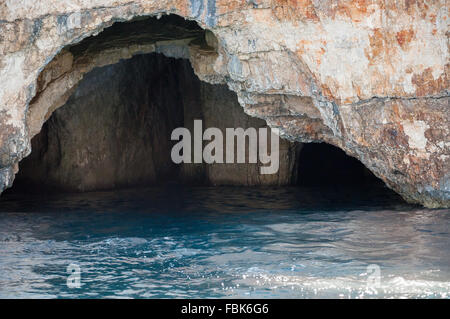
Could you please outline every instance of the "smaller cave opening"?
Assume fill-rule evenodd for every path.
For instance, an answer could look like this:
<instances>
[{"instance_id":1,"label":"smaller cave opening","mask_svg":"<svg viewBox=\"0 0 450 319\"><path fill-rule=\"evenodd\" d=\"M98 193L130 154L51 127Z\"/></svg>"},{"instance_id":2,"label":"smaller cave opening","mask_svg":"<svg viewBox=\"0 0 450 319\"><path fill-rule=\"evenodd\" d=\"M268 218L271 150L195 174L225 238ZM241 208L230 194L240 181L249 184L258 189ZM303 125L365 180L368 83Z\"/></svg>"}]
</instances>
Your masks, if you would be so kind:
<instances>
[{"instance_id":1,"label":"smaller cave opening","mask_svg":"<svg viewBox=\"0 0 450 319\"><path fill-rule=\"evenodd\" d=\"M298 199L311 207L320 207L320 209L327 209L364 207L364 209L375 209L376 207L394 205L398 203L405 203L399 195L385 185L383 181L377 177L357 159L348 155L341 149L326 143L308 143L303 145L298 158L297 167L297 177Z\"/></svg>"},{"instance_id":2,"label":"smaller cave opening","mask_svg":"<svg viewBox=\"0 0 450 319\"><path fill-rule=\"evenodd\" d=\"M384 183L378 178L357 159L348 155L342 149L326 143L307 143L303 145L299 158L297 186L306 187L337 188L343 187L348 188L371 187L384 187Z\"/></svg>"},{"instance_id":3,"label":"smaller cave opening","mask_svg":"<svg viewBox=\"0 0 450 319\"><path fill-rule=\"evenodd\" d=\"M180 126L194 133L194 120L201 120L205 128L217 128L223 133L228 128L267 128L266 121L248 116L238 102L237 95L225 85L213 85L199 80L187 59L167 57L159 53L149 53L135 56L111 65L97 68L86 74L64 106L58 108L44 124L40 133L32 139L32 153L20 162L14 185L8 192L81 192L111 190L138 187L177 185L202 186L278 186L296 184L296 160L301 144L280 140L280 160L278 173L268 175L260 175L261 163L188 163L176 164L171 157L172 147L178 142L171 139L171 133ZM226 142L222 153L226 154Z\"/></svg>"}]
</instances>

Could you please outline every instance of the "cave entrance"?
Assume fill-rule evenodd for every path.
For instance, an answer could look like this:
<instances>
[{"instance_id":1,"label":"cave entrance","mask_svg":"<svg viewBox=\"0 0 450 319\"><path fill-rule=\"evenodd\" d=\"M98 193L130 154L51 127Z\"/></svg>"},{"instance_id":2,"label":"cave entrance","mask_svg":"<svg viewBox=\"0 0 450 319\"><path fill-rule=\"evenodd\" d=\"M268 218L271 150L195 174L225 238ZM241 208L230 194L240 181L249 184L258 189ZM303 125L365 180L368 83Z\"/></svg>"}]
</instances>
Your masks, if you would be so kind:
<instances>
[{"instance_id":1,"label":"cave entrance","mask_svg":"<svg viewBox=\"0 0 450 319\"><path fill-rule=\"evenodd\" d=\"M70 96L63 105L50 114L37 135L32 140L32 153L20 163L19 170L13 188L7 192L23 191L80 192L177 183L192 185L273 186L332 187L370 185L382 183L358 161L336 148L326 144L304 144L280 140L280 165L278 173L271 175L260 175L261 164L174 164L170 157L171 149L175 142L170 140L171 132L178 127L185 127L192 130L195 119L201 119L206 127L217 127L223 131L227 128L258 128L267 126L265 121L247 116L239 104L236 94L225 85L214 85L198 80L189 60L189 44L194 43L204 50L212 50L206 42L207 33L196 24L175 16L166 16L159 19L153 18L115 24L98 35L86 39L67 49L73 57L76 70L77 64L83 70L93 63L97 66L84 75L74 88L68 91ZM117 48L129 48L140 47L133 56L110 63L116 59ZM44 71L39 81L50 87L52 81L46 80ZM103 58L110 62L97 62ZM43 96L39 91L36 100Z\"/></svg>"},{"instance_id":2,"label":"cave entrance","mask_svg":"<svg viewBox=\"0 0 450 319\"><path fill-rule=\"evenodd\" d=\"M70 192L106 190L144 186L160 186L165 184L255 186L262 185L290 185L296 182L296 160L301 144L280 139L280 163L278 173L269 175L260 175L261 163L225 163L221 164L191 163L175 164L170 157L172 148L178 141L171 141L171 132L178 127L184 127L193 132L194 120L201 119L205 127L213 127L225 132L227 128L267 128L265 121L247 116L238 102L237 96L224 85L212 85L199 80L187 59L167 57L159 53L141 54L112 65L97 68L86 74L66 103L55 111L42 127L41 132L32 139L32 154L22 161L12 190L19 189L30 191L65 191Z\"/></svg>"},{"instance_id":3,"label":"cave entrance","mask_svg":"<svg viewBox=\"0 0 450 319\"><path fill-rule=\"evenodd\" d=\"M308 143L303 145L299 158L297 185L304 187L339 188L342 187L349 188L372 187L383 187L384 183L379 179L359 161L357 159L347 155L344 151L336 147L326 143Z\"/></svg>"}]
</instances>

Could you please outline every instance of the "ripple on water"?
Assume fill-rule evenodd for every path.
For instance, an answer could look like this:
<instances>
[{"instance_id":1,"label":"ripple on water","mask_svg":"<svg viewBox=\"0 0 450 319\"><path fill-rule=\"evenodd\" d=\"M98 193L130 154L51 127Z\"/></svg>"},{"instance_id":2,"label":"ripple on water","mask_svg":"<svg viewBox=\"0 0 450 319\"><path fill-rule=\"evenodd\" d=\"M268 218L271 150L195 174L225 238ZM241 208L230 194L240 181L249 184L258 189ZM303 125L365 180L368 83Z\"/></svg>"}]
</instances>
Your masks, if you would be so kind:
<instances>
[{"instance_id":1,"label":"ripple on water","mask_svg":"<svg viewBox=\"0 0 450 319\"><path fill-rule=\"evenodd\" d=\"M0 297L15 297L152 298L196 297L295 298L354 298L403 297L448 298L450 289L450 210L430 210L414 207L380 195L360 198L355 204L334 200L332 195L323 196L319 193L307 193L291 188L261 189L231 188L197 188L173 192L150 189L146 190L51 196L47 198L2 198L0 221ZM73 263L81 267L81 289L67 288L67 266ZM380 268L380 280L374 286L367 268L372 263Z\"/></svg>"}]
</instances>

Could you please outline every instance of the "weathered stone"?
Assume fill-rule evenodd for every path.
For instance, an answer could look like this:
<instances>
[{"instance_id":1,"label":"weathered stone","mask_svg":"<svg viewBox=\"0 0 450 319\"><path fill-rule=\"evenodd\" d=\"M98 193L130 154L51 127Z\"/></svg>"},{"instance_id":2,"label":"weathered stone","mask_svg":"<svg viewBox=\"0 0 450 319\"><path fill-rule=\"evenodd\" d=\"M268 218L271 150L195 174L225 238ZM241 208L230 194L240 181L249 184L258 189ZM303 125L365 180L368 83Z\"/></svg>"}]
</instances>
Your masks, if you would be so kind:
<instances>
[{"instance_id":1,"label":"weathered stone","mask_svg":"<svg viewBox=\"0 0 450 319\"><path fill-rule=\"evenodd\" d=\"M246 112L266 120L269 125L279 127L286 138L301 141L324 141L336 145L357 158L407 200L431 207L450 207L449 174L449 80L448 9L446 1L355 1L351 0L301 1L267 0L244 1L166 0L135 0L57 1L7 0L0 4L0 143L1 189L11 186L13 168L30 150L30 138L38 133L42 124L58 106L63 105L85 73L97 66L110 64L138 53L159 52L172 56L188 56L199 79L213 83L225 83L237 94L239 102ZM113 32L108 41L80 42L90 36L99 35L115 22L150 16L159 17L165 14L174 14L196 22L207 31L206 35L187 24L169 21L174 30L181 27L182 32L169 32L158 38L148 27L132 32ZM297 107L290 102L300 97L310 98L310 104L300 99ZM69 47L78 43L83 50L71 52ZM154 24L161 20L151 19L139 25ZM65 56L64 63L54 61Z\"/></svg>"}]
</instances>

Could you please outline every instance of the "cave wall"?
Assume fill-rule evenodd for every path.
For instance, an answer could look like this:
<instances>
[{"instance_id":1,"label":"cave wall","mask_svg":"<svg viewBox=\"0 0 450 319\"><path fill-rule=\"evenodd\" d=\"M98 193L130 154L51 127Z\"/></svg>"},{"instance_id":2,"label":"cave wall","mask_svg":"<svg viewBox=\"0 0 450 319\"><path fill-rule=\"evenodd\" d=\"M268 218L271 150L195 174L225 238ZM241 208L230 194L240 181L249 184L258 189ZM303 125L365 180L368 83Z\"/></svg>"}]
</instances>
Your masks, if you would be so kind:
<instances>
[{"instance_id":1,"label":"cave wall","mask_svg":"<svg viewBox=\"0 0 450 319\"><path fill-rule=\"evenodd\" d=\"M170 56L176 55L188 58L200 79L213 84L225 84L237 94L239 103L249 115L264 119L270 127L279 128L285 138L302 142L326 142L336 146L355 157L407 201L430 207L450 207L450 140L448 6L445 0L427 1L417 0L409 1L385 0L364 1L343 0L307 1L260 0L251 1L155 0L38 1L27 0L9 1L0 3L0 148L0 191L11 186L20 160L30 153L30 141L53 111L64 104L82 77L94 67L111 64L139 53L160 52ZM147 22L154 27L168 13L196 22L205 31L206 46L198 44L198 30L175 26L171 35L158 30L157 35L141 21L143 17L154 17ZM72 52L66 49L101 33L119 21L134 21L139 18L141 32L110 34L108 41L90 42L82 51Z\"/></svg>"},{"instance_id":2,"label":"cave wall","mask_svg":"<svg viewBox=\"0 0 450 319\"><path fill-rule=\"evenodd\" d=\"M82 191L151 184L161 179L169 179L177 174L177 168L172 162L170 156L171 145L169 132L183 124L182 92L178 88L178 74L181 61L155 55L151 57L145 56L137 56L132 59L94 70L87 74L64 106L56 111L45 124L42 130L32 141L33 152L21 163L17 183L32 184L61 189Z\"/></svg>"},{"instance_id":3,"label":"cave wall","mask_svg":"<svg viewBox=\"0 0 450 319\"><path fill-rule=\"evenodd\" d=\"M286 185L296 182L296 163L301 144L281 141L280 153L283 159L278 173L271 175L259 175L260 164L174 164L170 158L171 148L175 142L170 141L171 131L177 127L189 127L193 133L193 119L203 119L204 128L217 127L224 131L228 127L266 127L265 121L247 116L237 101L236 94L223 85L213 85L202 82L197 78L187 60L170 58L154 53L145 55L138 55L129 60L123 60L116 64L95 69L86 75L64 106L55 111L32 141L33 153L21 162L16 181L18 188L77 191L87 191L144 185L160 185L171 181L204 185Z\"/></svg>"}]
</instances>

